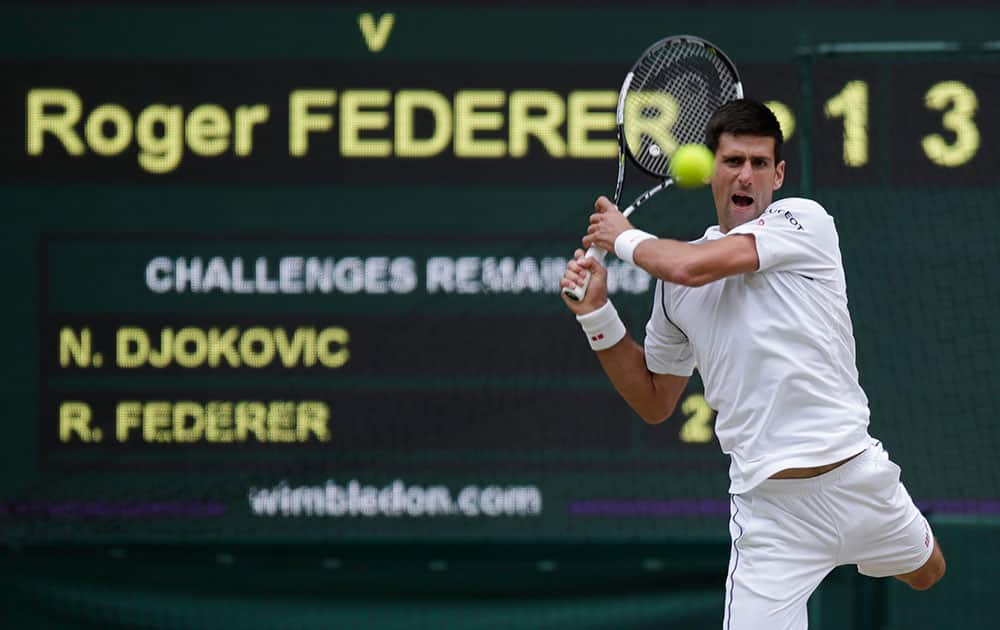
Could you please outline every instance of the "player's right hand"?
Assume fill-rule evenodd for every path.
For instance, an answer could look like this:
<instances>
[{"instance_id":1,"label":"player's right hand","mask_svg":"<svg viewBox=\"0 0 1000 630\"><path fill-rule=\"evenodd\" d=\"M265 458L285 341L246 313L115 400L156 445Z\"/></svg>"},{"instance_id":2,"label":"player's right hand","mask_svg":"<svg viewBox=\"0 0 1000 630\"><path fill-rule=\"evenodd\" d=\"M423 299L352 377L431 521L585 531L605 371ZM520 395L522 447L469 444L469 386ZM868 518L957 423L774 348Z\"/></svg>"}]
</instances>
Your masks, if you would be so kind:
<instances>
[{"instance_id":1,"label":"player's right hand","mask_svg":"<svg viewBox=\"0 0 1000 630\"><path fill-rule=\"evenodd\" d=\"M588 270L591 274L589 286L583 300L578 302L571 299L561 292L562 299L569 309L576 315L586 314L599 308L607 302L607 272L605 267L598 261L590 257L586 257L584 249L577 249L574 253L574 259L568 262L566 269L560 283L561 289L571 289L581 285L584 280L584 272Z\"/></svg>"}]
</instances>

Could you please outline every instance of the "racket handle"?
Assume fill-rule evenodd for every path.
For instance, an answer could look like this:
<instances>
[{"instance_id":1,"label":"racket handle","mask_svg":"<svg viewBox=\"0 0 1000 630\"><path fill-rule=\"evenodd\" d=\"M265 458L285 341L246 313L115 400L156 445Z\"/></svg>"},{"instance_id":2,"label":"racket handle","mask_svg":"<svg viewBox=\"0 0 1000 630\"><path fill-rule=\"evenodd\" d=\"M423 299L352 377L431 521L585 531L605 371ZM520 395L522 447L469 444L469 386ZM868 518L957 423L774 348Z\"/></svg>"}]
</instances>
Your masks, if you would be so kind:
<instances>
[{"instance_id":1,"label":"racket handle","mask_svg":"<svg viewBox=\"0 0 1000 630\"><path fill-rule=\"evenodd\" d=\"M563 294L572 300L577 302L582 301L587 291L592 274L588 271L584 271L584 279L582 284L572 289L567 288L563 290ZM600 248L591 246L584 255L594 259L602 263L608 252Z\"/></svg>"}]
</instances>

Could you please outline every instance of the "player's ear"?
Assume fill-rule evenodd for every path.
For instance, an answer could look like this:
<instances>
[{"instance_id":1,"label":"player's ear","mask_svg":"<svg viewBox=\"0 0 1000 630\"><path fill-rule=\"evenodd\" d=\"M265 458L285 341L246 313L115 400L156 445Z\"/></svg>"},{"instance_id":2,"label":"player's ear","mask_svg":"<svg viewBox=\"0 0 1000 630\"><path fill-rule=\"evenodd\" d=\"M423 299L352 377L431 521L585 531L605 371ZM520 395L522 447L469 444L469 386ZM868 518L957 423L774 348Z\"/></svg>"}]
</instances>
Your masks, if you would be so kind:
<instances>
[{"instance_id":1,"label":"player's ear","mask_svg":"<svg viewBox=\"0 0 1000 630\"><path fill-rule=\"evenodd\" d=\"M783 160L776 165L775 172L773 190L777 190L781 188L783 184L785 172L785 168L786 162Z\"/></svg>"}]
</instances>

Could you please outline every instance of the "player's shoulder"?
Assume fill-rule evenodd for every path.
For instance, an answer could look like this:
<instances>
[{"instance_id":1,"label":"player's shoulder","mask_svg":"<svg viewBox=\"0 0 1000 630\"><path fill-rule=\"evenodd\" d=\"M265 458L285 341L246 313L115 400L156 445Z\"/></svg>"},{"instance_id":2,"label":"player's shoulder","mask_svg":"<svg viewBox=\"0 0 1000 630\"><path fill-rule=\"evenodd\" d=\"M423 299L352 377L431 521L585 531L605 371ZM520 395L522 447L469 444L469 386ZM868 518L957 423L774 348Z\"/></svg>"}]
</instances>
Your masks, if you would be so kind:
<instances>
[{"instance_id":1,"label":"player's shoulder","mask_svg":"<svg viewBox=\"0 0 1000 630\"><path fill-rule=\"evenodd\" d=\"M835 232L834 219L821 204L811 199L796 197L790 197L775 201L765 209L763 214L767 216L780 216L784 218L790 228L807 233L822 232Z\"/></svg>"},{"instance_id":2,"label":"player's shoulder","mask_svg":"<svg viewBox=\"0 0 1000 630\"><path fill-rule=\"evenodd\" d=\"M698 244L722 238L725 234L721 230L720 225L712 225L707 228L702 236L693 240L688 241L689 244Z\"/></svg>"},{"instance_id":3,"label":"player's shoulder","mask_svg":"<svg viewBox=\"0 0 1000 630\"><path fill-rule=\"evenodd\" d=\"M821 204L814 200L806 198L796 197L789 197L773 201L765 211L770 213L789 212L796 214L815 216L823 216L830 217L829 213Z\"/></svg>"}]
</instances>

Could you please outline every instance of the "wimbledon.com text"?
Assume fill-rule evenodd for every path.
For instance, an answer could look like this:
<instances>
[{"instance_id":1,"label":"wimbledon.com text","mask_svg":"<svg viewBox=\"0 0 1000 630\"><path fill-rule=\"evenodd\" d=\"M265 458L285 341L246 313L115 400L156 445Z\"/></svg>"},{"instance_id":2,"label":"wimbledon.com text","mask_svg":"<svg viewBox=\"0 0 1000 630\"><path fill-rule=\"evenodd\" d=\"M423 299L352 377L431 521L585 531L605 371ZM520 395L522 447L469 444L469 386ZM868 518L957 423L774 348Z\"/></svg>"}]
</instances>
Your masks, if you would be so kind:
<instances>
[{"instance_id":1,"label":"wimbledon.com text","mask_svg":"<svg viewBox=\"0 0 1000 630\"><path fill-rule=\"evenodd\" d=\"M251 487L248 492L249 509L255 517L431 517L448 516L471 517L528 517L540 515L542 511L542 494L536 486L504 486L494 485L461 487L454 495L448 487L439 485L425 486L407 484L400 479L384 486L365 485L355 479L341 485L329 479L322 485L308 485L292 486L285 482L266 488Z\"/></svg>"}]
</instances>

